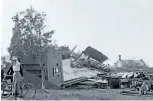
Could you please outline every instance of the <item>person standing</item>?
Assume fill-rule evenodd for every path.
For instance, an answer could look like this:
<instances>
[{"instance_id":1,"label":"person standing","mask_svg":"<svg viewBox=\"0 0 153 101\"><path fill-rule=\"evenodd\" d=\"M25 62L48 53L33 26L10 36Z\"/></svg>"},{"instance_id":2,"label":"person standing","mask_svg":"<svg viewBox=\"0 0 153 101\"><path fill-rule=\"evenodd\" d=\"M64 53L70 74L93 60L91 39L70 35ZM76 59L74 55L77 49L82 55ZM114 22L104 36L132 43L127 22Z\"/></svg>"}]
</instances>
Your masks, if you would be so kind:
<instances>
[{"instance_id":1,"label":"person standing","mask_svg":"<svg viewBox=\"0 0 153 101\"><path fill-rule=\"evenodd\" d=\"M1 83L3 81L4 75L5 74L4 69L6 66L4 62L5 60L5 58L3 58L3 60L1 62Z\"/></svg>"},{"instance_id":2,"label":"person standing","mask_svg":"<svg viewBox=\"0 0 153 101\"><path fill-rule=\"evenodd\" d=\"M17 96L21 94L19 94L20 88L20 83L23 78L23 72L21 66L21 62L19 58L13 57L12 60L13 65L10 67L7 73L9 75L13 75L13 81L12 90L14 95Z\"/></svg>"},{"instance_id":3,"label":"person standing","mask_svg":"<svg viewBox=\"0 0 153 101\"><path fill-rule=\"evenodd\" d=\"M1 66L1 83L3 81L4 75L4 71L2 65Z\"/></svg>"}]
</instances>

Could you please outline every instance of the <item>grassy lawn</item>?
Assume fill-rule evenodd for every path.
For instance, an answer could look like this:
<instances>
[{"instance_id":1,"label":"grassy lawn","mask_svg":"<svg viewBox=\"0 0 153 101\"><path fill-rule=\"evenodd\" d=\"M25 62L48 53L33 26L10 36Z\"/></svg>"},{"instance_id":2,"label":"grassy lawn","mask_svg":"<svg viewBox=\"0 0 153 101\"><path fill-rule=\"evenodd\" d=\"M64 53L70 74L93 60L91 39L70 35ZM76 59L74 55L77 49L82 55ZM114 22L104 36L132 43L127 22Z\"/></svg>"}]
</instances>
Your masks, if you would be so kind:
<instances>
[{"instance_id":1,"label":"grassy lawn","mask_svg":"<svg viewBox=\"0 0 153 101\"><path fill-rule=\"evenodd\" d=\"M37 93L34 99L33 97L31 100L103 100L101 99L106 100L153 100L153 92L149 92L148 95L143 95L141 96L137 94L121 95L120 93L121 89L79 89L81 90L73 89L68 89L64 90L50 90L49 89L50 93L44 93L40 90L37 90ZM9 98L7 99L12 99L10 98Z\"/></svg>"},{"instance_id":2,"label":"grassy lawn","mask_svg":"<svg viewBox=\"0 0 153 101\"><path fill-rule=\"evenodd\" d=\"M79 89L81 90L73 89L68 89L64 90L50 90L49 89L50 93L44 93L40 90L38 90L36 95L35 98L32 99L37 100L45 100L43 99L50 100L103 100L101 99L106 100L149 100L153 99L153 92L149 92L148 95L144 95L140 96L141 95L137 94L121 95L120 93L121 89Z\"/></svg>"}]
</instances>

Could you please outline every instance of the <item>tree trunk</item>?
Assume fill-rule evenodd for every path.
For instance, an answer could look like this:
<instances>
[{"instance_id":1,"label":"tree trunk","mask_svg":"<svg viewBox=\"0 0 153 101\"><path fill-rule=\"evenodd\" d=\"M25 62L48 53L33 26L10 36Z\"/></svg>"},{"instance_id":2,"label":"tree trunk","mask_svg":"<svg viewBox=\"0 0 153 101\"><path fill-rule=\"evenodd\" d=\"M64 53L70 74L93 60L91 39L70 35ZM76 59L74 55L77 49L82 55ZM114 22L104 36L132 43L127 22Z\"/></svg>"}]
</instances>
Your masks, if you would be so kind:
<instances>
[{"instance_id":1,"label":"tree trunk","mask_svg":"<svg viewBox=\"0 0 153 101\"><path fill-rule=\"evenodd\" d=\"M44 84L44 70L42 66L42 90L44 90L45 89Z\"/></svg>"}]
</instances>

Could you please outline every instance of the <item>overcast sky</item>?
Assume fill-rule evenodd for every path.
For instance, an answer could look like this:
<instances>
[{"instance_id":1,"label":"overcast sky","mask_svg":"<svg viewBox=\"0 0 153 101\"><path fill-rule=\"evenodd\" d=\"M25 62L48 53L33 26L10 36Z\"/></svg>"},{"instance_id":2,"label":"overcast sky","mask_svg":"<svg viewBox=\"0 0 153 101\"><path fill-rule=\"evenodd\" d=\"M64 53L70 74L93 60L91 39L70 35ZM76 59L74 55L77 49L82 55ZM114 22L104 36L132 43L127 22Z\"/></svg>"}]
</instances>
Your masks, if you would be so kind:
<instances>
[{"instance_id":1,"label":"overcast sky","mask_svg":"<svg viewBox=\"0 0 153 101\"><path fill-rule=\"evenodd\" d=\"M97 49L109 57L112 64L118 59L118 55L121 54L123 59L143 59L149 66L153 66L153 0L3 0L2 19L2 41L1 45L2 49L2 55L7 54L6 50L10 43L10 40L12 36L12 28L14 24L11 18L13 16L18 12L25 10L31 6L40 12L45 12L47 15L47 24L49 25L48 29L52 30L54 28L55 32L53 39L56 39L58 44L63 45L68 45L71 49L76 45L78 46L77 49L83 51L87 46L91 46Z\"/></svg>"}]
</instances>

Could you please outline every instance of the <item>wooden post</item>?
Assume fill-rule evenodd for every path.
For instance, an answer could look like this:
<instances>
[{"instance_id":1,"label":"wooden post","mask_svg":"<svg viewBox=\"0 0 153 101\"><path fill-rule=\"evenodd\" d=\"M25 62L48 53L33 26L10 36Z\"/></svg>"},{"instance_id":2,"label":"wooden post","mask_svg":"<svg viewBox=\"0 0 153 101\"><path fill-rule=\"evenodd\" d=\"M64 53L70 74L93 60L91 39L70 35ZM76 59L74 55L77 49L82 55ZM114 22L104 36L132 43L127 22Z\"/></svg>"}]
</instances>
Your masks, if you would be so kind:
<instances>
[{"instance_id":1,"label":"wooden post","mask_svg":"<svg viewBox=\"0 0 153 101\"><path fill-rule=\"evenodd\" d=\"M76 49L77 45L71 50L70 54L72 54L72 52Z\"/></svg>"}]
</instances>

